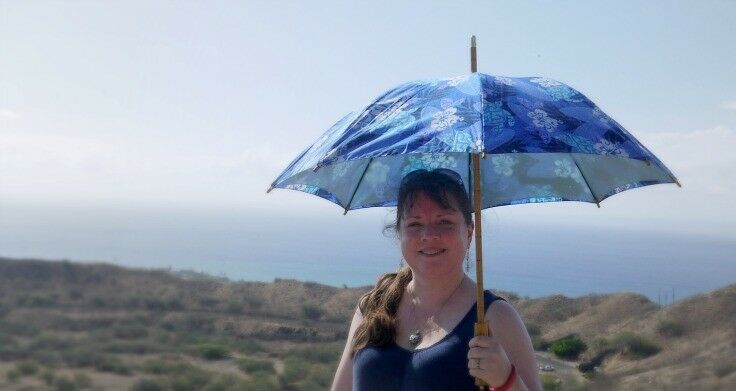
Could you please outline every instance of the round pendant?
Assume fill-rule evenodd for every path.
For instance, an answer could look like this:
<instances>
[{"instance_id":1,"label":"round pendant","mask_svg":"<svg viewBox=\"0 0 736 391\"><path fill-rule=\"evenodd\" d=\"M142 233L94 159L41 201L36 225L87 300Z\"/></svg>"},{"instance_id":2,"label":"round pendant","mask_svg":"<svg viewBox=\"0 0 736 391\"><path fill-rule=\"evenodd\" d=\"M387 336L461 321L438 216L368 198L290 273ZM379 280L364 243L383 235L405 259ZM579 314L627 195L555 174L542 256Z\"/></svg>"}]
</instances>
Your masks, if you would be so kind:
<instances>
[{"instance_id":1,"label":"round pendant","mask_svg":"<svg viewBox=\"0 0 736 391\"><path fill-rule=\"evenodd\" d=\"M409 339L409 341L410 345L414 347L421 343L422 339L422 337L419 331L415 331L414 333L410 334Z\"/></svg>"}]
</instances>

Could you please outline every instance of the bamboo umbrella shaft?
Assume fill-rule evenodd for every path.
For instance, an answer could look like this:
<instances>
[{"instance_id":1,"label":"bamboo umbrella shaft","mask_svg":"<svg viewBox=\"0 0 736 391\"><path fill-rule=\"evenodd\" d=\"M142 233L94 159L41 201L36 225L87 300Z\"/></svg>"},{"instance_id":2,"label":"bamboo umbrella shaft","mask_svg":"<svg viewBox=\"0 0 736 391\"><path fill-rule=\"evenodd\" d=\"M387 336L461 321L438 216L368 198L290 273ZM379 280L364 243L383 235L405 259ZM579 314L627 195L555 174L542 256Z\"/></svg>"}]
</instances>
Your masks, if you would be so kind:
<instances>
[{"instance_id":1,"label":"bamboo umbrella shaft","mask_svg":"<svg viewBox=\"0 0 736 391\"><path fill-rule=\"evenodd\" d=\"M475 335L490 335L489 330L485 321L484 289L483 285L482 240L481 207L480 158L480 154L472 154L473 166L473 189L474 193L473 197L474 203L475 225L474 229L475 233L476 263L477 307L477 321L475 325Z\"/></svg>"},{"instance_id":2,"label":"bamboo umbrella shaft","mask_svg":"<svg viewBox=\"0 0 736 391\"><path fill-rule=\"evenodd\" d=\"M483 152L478 153L472 153L473 171L473 176L471 180L473 187L473 194L475 222L474 230L475 234L476 260L477 312L477 320L474 326L474 335L477 336L481 335L486 336L490 335L490 330L485 320L485 311L483 281L482 254L482 238L481 215L481 190L480 159ZM473 34L471 38L470 54L471 58L471 73L477 73L476 37ZM486 390L487 383L479 378L475 378L475 385L481 390Z\"/></svg>"},{"instance_id":3,"label":"bamboo umbrella shaft","mask_svg":"<svg viewBox=\"0 0 736 391\"><path fill-rule=\"evenodd\" d=\"M473 194L475 221L476 268L477 302L477 321L475 327L475 335L488 335L488 330L485 322L484 315L485 311L484 298L482 260L482 237L481 214L481 196L480 153L472 153L473 171L473 176L471 181L473 186ZM471 56L471 72L476 74L477 70L476 37L473 34L471 37L470 58Z\"/></svg>"}]
</instances>

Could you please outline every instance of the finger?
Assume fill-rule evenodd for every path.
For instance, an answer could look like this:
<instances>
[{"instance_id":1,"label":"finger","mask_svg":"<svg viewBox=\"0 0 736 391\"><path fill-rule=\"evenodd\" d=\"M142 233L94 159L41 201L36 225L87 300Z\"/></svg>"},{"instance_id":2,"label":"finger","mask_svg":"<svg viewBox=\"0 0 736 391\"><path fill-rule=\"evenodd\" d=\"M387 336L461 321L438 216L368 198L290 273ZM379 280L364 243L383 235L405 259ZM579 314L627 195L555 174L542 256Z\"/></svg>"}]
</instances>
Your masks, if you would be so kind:
<instances>
[{"instance_id":1,"label":"finger","mask_svg":"<svg viewBox=\"0 0 736 391\"><path fill-rule=\"evenodd\" d=\"M485 374L484 370L471 368L471 369L468 370L470 375L473 377L478 378L482 378L483 374L484 376Z\"/></svg>"},{"instance_id":2,"label":"finger","mask_svg":"<svg viewBox=\"0 0 736 391\"><path fill-rule=\"evenodd\" d=\"M471 359L469 360L468 361L468 369L472 369L479 370L483 369L485 366L483 365L485 365L483 361L478 359Z\"/></svg>"},{"instance_id":3,"label":"finger","mask_svg":"<svg viewBox=\"0 0 736 391\"><path fill-rule=\"evenodd\" d=\"M492 352L490 348L481 348L475 347L477 348L473 348L469 349L467 357L469 358L467 359L480 359L485 358L492 354Z\"/></svg>"},{"instance_id":4,"label":"finger","mask_svg":"<svg viewBox=\"0 0 736 391\"><path fill-rule=\"evenodd\" d=\"M474 336L469 342L469 347L489 347L495 342L493 338L488 336Z\"/></svg>"}]
</instances>

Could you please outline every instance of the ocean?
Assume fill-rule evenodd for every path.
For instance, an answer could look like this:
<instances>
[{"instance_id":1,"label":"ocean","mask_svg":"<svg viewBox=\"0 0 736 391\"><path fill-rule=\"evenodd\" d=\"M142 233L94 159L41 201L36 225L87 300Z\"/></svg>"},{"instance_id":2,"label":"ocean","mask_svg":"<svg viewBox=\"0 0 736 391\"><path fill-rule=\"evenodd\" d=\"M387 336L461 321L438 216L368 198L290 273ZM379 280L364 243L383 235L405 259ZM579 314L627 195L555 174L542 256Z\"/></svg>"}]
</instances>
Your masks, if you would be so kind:
<instances>
[{"instance_id":1,"label":"ocean","mask_svg":"<svg viewBox=\"0 0 736 391\"><path fill-rule=\"evenodd\" d=\"M344 217L338 208L331 213L288 215L274 211L231 210L192 210L181 208L105 208L13 205L1 205L0 210L0 257L62 259L79 262L105 262L131 267L198 271L235 280L272 281L277 278L290 278L338 286L363 286L373 284L380 274L398 268L400 251L397 240L382 233L383 224L389 221L389 210L355 211ZM511 291L523 296L538 297L553 294L572 296L616 292L637 292L665 305L688 296L736 283L736 241L701 236L616 229L504 222L493 226L484 226L484 283L487 288Z\"/></svg>"}]
</instances>

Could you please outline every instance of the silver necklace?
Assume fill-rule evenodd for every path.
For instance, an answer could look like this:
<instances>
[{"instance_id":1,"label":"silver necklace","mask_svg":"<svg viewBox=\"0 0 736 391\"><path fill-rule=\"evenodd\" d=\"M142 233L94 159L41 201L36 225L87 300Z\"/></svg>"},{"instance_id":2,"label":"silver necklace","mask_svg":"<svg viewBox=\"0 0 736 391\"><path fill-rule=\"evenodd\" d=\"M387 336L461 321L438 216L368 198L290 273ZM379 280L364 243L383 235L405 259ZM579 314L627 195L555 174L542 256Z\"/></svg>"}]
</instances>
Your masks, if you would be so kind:
<instances>
[{"instance_id":1,"label":"silver necklace","mask_svg":"<svg viewBox=\"0 0 736 391\"><path fill-rule=\"evenodd\" d=\"M409 334L409 344L413 347L418 346L422 341L423 337L421 331L422 330L418 328ZM435 316L441 312L444 307L450 300L458 290L462 284L465 278L463 277L451 294L442 304L436 312L431 316L427 318L427 320L431 317ZM415 311L416 307L415 302L416 297L414 296L413 292L409 292L412 297L412 309L411 313L413 322L416 324Z\"/></svg>"}]
</instances>

